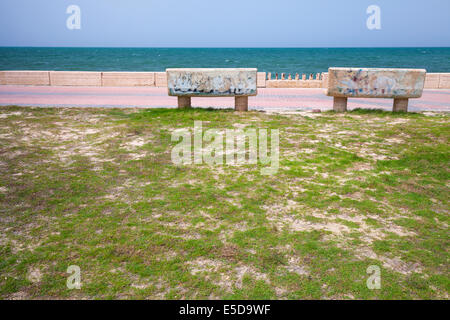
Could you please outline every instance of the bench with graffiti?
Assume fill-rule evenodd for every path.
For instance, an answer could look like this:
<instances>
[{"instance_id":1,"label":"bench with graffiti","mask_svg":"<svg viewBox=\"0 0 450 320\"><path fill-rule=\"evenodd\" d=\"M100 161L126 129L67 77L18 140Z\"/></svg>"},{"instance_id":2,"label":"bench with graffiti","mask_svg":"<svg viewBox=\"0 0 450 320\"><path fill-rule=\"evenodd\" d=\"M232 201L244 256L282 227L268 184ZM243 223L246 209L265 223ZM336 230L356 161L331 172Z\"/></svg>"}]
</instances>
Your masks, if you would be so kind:
<instances>
[{"instance_id":1,"label":"bench with graffiti","mask_svg":"<svg viewBox=\"0 0 450 320\"><path fill-rule=\"evenodd\" d=\"M184 69L166 69L167 76L168 92L169 96L178 96L178 108L191 108L191 97L235 97L235 111L248 111L248 97L257 95L257 69L251 68L186 68Z\"/></svg>"},{"instance_id":2,"label":"bench with graffiti","mask_svg":"<svg viewBox=\"0 0 450 320\"><path fill-rule=\"evenodd\" d=\"M347 104L348 98L394 98L393 111L408 112L408 99L413 98L420 98L423 91L426 73L426 70L420 69L386 69L364 68L330 68L328 74L328 82L327 95L334 97L333 109L337 112L345 112L347 109Z\"/></svg>"}]
</instances>

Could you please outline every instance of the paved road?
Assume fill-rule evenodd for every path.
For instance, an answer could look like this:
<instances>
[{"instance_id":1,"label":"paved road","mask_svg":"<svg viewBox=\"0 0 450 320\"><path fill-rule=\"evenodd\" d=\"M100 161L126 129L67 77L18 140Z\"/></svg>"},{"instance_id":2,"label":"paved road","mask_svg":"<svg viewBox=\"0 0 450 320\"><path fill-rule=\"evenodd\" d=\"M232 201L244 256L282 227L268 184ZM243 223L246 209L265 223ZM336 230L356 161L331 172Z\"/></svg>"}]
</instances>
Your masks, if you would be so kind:
<instances>
[{"instance_id":1,"label":"paved road","mask_svg":"<svg viewBox=\"0 0 450 320\"><path fill-rule=\"evenodd\" d=\"M177 103L177 97L168 97L166 88L144 87L61 87L39 86L8 86L2 85L0 89L0 105L40 106L89 107L175 107ZM328 110L332 108L332 98L325 96L324 89L306 89L288 88L284 89L260 88L257 96L249 98L249 109L266 110L306 110L315 109ZM425 90L421 99L410 99L410 111L450 111L450 88L441 90ZM382 108L388 110L392 110L392 99L349 99L349 108ZM200 107L230 108L234 106L234 98L192 98L192 105Z\"/></svg>"}]
</instances>

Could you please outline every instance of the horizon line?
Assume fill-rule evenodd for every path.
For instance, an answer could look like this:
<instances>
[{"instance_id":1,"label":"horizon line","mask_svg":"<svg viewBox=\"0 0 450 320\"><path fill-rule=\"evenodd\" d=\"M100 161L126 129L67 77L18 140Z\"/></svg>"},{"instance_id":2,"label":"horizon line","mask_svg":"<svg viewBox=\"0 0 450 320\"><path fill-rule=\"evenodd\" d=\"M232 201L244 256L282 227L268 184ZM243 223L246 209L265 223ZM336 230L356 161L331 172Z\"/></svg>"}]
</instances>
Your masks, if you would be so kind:
<instances>
[{"instance_id":1,"label":"horizon line","mask_svg":"<svg viewBox=\"0 0 450 320\"><path fill-rule=\"evenodd\" d=\"M450 46L399 46L395 47L387 46L376 46L372 47L368 46L333 46L329 47L325 46L309 47L296 47L292 46L280 47L267 47L263 46L247 47L232 46L228 47L225 46L221 47L203 47L199 46L187 47L179 46L181 47L171 46L153 46L155 47L147 46L4 46L0 45L0 48L111 48L115 48L119 49L123 48L150 49L346 49L350 48L359 49L366 49L364 48L372 49L376 48L385 49L391 49L414 48L450 48Z\"/></svg>"}]
</instances>

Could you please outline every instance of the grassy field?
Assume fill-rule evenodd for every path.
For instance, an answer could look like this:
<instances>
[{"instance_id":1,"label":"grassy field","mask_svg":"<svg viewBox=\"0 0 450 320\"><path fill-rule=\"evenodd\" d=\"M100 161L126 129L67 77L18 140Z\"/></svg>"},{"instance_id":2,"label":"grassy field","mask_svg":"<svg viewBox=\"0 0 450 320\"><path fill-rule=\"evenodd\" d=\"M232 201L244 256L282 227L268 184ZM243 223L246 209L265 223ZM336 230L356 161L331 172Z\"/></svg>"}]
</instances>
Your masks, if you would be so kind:
<instances>
[{"instance_id":1,"label":"grassy field","mask_svg":"<svg viewBox=\"0 0 450 320\"><path fill-rule=\"evenodd\" d=\"M448 114L393 114L389 112L359 110L343 114L325 113L271 114L260 112L236 113L229 110L201 110L73 109L0 107L0 299L63 298L120 299L449 299L449 200L450 121ZM280 130L280 167L277 174L270 176L260 175L260 165L229 166L194 165L176 166L171 162L171 133L178 128L192 128L195 120L202 120L204 128L267 128ZM366 285L367 268L372 265L381 267L381 290L369 290ZM75 264L81 268L81 290L66 288L67 267Z\"/></svg>"}]
</instances>

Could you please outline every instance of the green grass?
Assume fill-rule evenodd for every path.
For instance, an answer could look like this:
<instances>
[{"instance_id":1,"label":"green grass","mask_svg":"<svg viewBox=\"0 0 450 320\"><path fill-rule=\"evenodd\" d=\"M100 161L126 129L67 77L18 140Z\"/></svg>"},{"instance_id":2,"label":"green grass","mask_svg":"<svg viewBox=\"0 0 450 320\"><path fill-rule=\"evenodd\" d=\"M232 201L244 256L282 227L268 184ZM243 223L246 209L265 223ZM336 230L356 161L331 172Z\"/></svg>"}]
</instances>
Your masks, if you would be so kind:
<instances>
[{"instance_id":1,"label":"green grass","mask_svg":"<svg viewBox=\"0 0 450 320\"><path fill-rule=\"evenodd\" d=\"M230 110L195 109L173 110L24 108L11 106L0 109L0 299L77 298L106 299L448 299L449 285L449 218L448 213L450 138L449 116L443 112L430 115L417 113L397 114L375 110L357 110L343 114L332 113L283 115L259 112L235 113ZM262 166L196 165L175 166L171 160L172 130L192 127L197 120L203 121L203 129L264 128L280 130L280 168L274 176L260 175ZM66 287L67 267L77 264L81 270L82 290L70 290ZM366 284L370 264L381 267L381 290L369 290Z\"/></svg>"}]
</instances>

